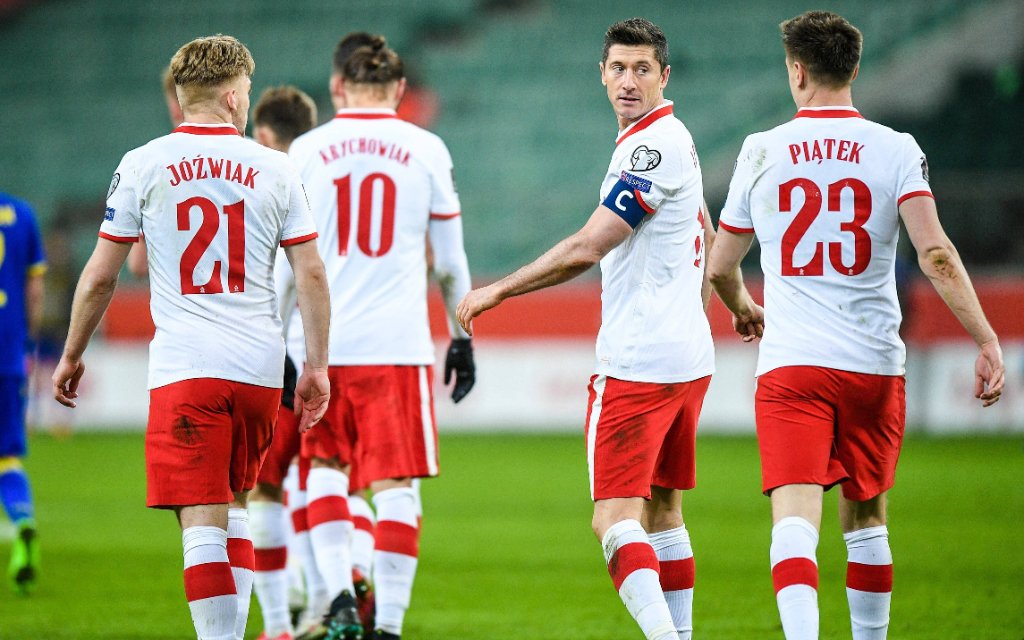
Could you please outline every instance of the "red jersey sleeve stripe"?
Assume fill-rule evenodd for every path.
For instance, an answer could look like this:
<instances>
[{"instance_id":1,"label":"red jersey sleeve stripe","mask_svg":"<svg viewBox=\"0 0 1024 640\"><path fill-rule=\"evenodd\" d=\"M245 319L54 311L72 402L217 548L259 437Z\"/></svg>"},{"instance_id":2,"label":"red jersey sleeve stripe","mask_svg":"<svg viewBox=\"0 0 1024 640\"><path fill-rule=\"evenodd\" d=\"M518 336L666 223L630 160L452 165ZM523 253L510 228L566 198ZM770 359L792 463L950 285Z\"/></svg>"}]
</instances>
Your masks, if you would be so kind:
<instances>
[{"instance_id":1,"label":"red jersey sleeve stripe","mask_svg":"<svg viewBox=\"0 0 1024 640\"><path fill-rule=\"evenodd\" d=\"M750 228L736 227L728 224L720 220L719 223L719 229L723 229L731 233L738 234L747 234L754 233L754 229Z\"/></svg>"},{"instance_id":2,"label":"red jersey sleeve stripe","mask_svg":"<svg viewBox=\"0 0 1024 640\"><path fill-rule=\"evenodd\" d=\"M430 219L452 219L461 216L461 211L450 213L438 213L430 212Z\"/></svg>"},{"instance_id":3,"label":"red jersey sleeve stripe","mask_svg":"<svg viewBox=\"0 0 1024 640\"><path fill-rule=\"evenodd\" d=\"M916 197L928 197L934 199L934 196L931 192L923 190L918 191L910 192L903 195L898 199L898 206L902 204L906 200Z\"/></svg>"},{"instance_id":4,"label":"red jersey sleeve stripe","mask_svg":"<svg viewBox=\"0 0 1024 640\"><path fill-rule=\"evenodd\" d=\"M641 192L634 190L634 192L637 198L637 201L647 214L651 214L655 213L655 209L649 206L644 200L641 194Z\"/></svg>"},{"instance_id":5,"label":"red jersey sleeve stripe","mask_svg":"<svg viewBox=\"0 0 1024 640\"><path fill-rule=\"evenodd\" d=\"M313 232L313 233L298 237L281 240L280 246L289 246L305 242L314 239L318 237L318 232Z\"/></svg>"},{"instance_id":6,"label":"red jersey sleeve stripe","mask_svg":"<svg viewBox=\"0 0 1024 640\"><path fill-rule=\"evenodd\" d=\"M113 235L100 231L98 235L102 238L115 242L122 243L135 243L139 241L139 236L117 236Z\"/></svg>"}]
</instances>

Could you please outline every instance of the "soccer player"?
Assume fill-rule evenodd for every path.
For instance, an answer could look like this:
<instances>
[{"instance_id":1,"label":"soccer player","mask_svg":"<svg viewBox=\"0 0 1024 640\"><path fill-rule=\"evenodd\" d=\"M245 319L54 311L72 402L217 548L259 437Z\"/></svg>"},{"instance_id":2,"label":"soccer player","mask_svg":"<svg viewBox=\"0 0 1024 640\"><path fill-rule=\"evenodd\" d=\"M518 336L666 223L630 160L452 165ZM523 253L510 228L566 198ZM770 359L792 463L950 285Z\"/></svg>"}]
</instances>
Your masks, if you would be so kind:
<instances>
[{"instance_id":1,"label":"soccer player","mask_svg":"<svg viewBox=\"0 0 1024 640\"><path fill-rule=\"evenodd\" d=\"M471 292L458 306L458 319L468 331L471 319L508 298L570 280L600 261L602 277L602 324L597 340L597 369L590 382L586 432L591 494L594 501L593 531L602 543L607 566L617 592L649 640L692 637L693 552L681 513L682 491L695 486L694 450L697 422L713 368L713 345L704 306L710 291L704 276L704 245L710 238L710 223L703 211L702 177L692 138L663 95L670 76L667 41L662 30L645 19L635 18L612 25L605 34L600 76L620 126L611 161L600 191L601 202L583 228L528 265L497 282Z\"/></svg>"},{"instance_id":2,"label":"soccer player","mask_svg":"<svg viewBox=\"0 0 1024 640\"><path fill-rule=\"evenodd\" d=\"M395 117L405 86L401 58L378 36L346 57L335 56L330 88L338 111L334 119L295 140L289 152L305 182L320 235L318 241L331 283L333 310L329 363L334 400L321 428L303 436L303 453L313 457L307 485L307 517L318 566L334 599L325 621L331 638L357 638L363 631L354 610L351 547L352 529L348 504L350 463L357 469L360 484L370 486L377 512L373 581L376 592L376 639L399 638L411 593L417 562L419 534L413 478L435 476L439 471L431 389L433 352L426 309L426 234L429 228L435 270L449 314L452 341L446 361L446 380L455 373L453 400L460 401L474 384L471 340L454 322L455 303L470 289L469 271L463 246L459 200L453 184L451 159L445 144L434 135Z\"/></svg>"},{"instance_id":3,"label":"soccer player","mask_svg":"<svg viewBox=\"0 0 1024 640\"><path fill-rule=\"evenodd\" d=\"M37 336L42 314L46 265L41 237L32 209L26 202L0 192L0 323L4 328L0 336L0 501L17 531L13 544L8 570L8 577L14 590L25 595L35 584L39 565L39 551L34 510L29 479L20 461L27 453L25 421L27 388L26 353L25 345L28 340Z\"/></svg>"},{"instance_id":4,"label":"soccer player","mask_svg":"<svg viewBox=\"0 0 1024 640\"><path fill-rule=\"evenodd\" d=\"M886 493L893 484L905 423L905 347L899 336L900 316L894 277L894 261L900 218L916 251L921 268L980 348L975 367L975 395L986 407L999 400L1005 371L997 337L987 321L960 258L940 224L929 183L926 157L912 137L867 120L853 107L851 85L858 74L863 34L837 14L812 10L780 24L790 89L798 110L794 119L773 129L748 136L740 152L708 269L714 288L733 314L734 326L747 342L763 335L759 355L755 409L764 493L770 496L773 520L770 560L777 602L786 639L818 638L816 545L819 537L823 491L842 482L838 516L848 551L847 590L854 640L886 637L893 573L886 521ZM743 285L739 264L756 236L761 246L761 266L765 276L765 307L756 305Z\"/></svg>"},{"instance_id":5,"label":"soccer player","mask_svg":"<svg viewBox=\"0 0 1024 640\"><path fill-rule=\"evenodd\" d=\"M293 632L288 601L289 577L287 569L289 539L283 484L289 466L299 451L299 435L293 407L296 367L290 359L285 364L285 385L273 441L260 469L256 486L249 496L248 509L255 555L254 587L264 622L263 640L290 640ZM265 89L253 110L254 138L264 146L286 154L293 140L316 125L316 106L310 97L295 87L284 86ZM276 268L288 269L287 260L278 255Z\"/></svg>"},{"instance_id":6,"label":"soccer player","mask_svg":"<svg viewBox=\"0 0 1024 640\"><path fill-rule=\"evenodd\" d=\"M299 429L306 430L322 418L330 395L326 369L329 304L325 273L314 243L316 233L300 180L286 156L240 137L246 125L254 61L245 46L229 35L198 38L178 49L170 64L186 121L172 132L126 154L115 172L97 245L78 282L64 354L52 378L55 399L74 408L84 368L82 355L110 300L130 246L145 228L148 246L155 336L150 347L150 409L146 440L147 506L175 510L183 535L185 592L199 638L225 640L243 637L250 596L254 557L244 506L272 434L280 402L285 349L271 274L278 245L283 246L294 269L307 346L306 365L295 389L302 412Z\"/></svg>"}]
</instances>

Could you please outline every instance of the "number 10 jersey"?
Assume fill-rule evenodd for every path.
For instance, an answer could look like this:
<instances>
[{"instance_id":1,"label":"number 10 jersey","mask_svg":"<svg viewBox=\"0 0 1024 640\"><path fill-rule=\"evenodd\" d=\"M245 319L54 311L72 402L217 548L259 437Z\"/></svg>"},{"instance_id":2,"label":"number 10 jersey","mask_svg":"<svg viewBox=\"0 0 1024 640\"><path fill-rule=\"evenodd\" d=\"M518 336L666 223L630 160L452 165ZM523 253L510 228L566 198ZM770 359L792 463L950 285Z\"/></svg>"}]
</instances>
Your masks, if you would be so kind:
<instances>
[{"instance_id":1,"label":"number 10 jersey","mask_svg":"<svg viewBox=\"0 0 1024 640\"><path fill-rule=\"evenodd\" d=\"M333 119L296 139L288 151L307 188L316 225L319 231L318 247L325 264L332 300L329 365L427 365L435 360L427 313L426 235L430 221L459 217L460 203L453 184L451 156L440 137L397 118L393 110L380 108L342 108Z\"/></svg>"},{"instance_id":2,"label":"number 10 jersey","mask_svg":"<svg viewBox=\"0 0 1024 640\"><path fill-rule=\"evenodd\" d=\"M216 378L280 389L283 378L284 344L272 274L278 247L316 239L316 232L299 176L285 155L241 137L232 125L201 125L185 123L171 133L125 154L114 175L99 236L115 242L136 242L143 233L147 247L151 292L151 307L156 333L150 346L149 389L188 379Z\"/></svg>"},{"instance_id":3,"label":"number 10 jersey","mask_svg":"<svg viewBox=\"0 0 1024 640\"><path fill-rule=\"evenodd\" d=\"M912 137L867 120L851 107L801 108L794 119L771 130L750 135L741 147L719 228L735 233L755 233L761 248L761 265L765 280L765 330L759 352L757 375L782 366L807 365L878 375L904 375L906 350L898 332L901 320L894 273L899 224L898 207L906 199L919 196L931 197L925 156Z\"/></svg>"}]
</instances>

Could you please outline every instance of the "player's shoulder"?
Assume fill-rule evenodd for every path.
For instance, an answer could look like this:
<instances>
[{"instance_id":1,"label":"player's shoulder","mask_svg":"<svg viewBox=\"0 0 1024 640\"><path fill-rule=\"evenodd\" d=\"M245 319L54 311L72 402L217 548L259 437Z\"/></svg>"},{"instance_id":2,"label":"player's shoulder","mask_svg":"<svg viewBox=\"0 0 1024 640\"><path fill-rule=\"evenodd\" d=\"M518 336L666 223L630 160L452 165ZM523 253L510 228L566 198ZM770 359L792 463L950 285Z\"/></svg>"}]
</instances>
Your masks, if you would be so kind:
<instances>
[{"instance_id":1,"label":"player's shoulder","mask_svg":"<svg viewBox=\"0 0 1024 640\"><path fill-rule=\"evenodd\" d=\"M412 123L401 119L396 119L392 121L392 125L403 131L413 143L435 154L447 154L448 150L447 145L439 135Z\"/></svg>"}]
</instances>

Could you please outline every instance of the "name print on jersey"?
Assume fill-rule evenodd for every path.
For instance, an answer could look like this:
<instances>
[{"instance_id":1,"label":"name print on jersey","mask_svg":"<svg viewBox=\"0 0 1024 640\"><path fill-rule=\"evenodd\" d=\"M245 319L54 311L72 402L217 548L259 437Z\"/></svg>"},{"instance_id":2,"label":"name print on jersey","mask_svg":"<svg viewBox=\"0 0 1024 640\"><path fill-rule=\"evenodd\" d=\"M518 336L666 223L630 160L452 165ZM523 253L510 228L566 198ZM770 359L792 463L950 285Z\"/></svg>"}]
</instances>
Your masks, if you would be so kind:
<instances>
[{"instance_id":1,"label":"name print on jersey","mask_svg":"<svg viewBox=\"0 0 1024 640\"><path fill-rule=\"evenodd\" d=\"M319 155L325 165L351 155L361 154L376 156L399 163L404 166L408 166L411 155L409 151L394 143L378 139L361 137L346 140L328 145L327 147L319 150Z\"/></svg>"},{"instance_id":2,"label":"name print on jersey","mask_svg":"<svg viewBox=\"0 0 1024 640\"><path fill-rule=\"evenodd\" d=\"M240 163L231 160L199 156L190 160L184 158L177 165L171 164L165 167L173 174L169 180L170 186L177 186L183 182L215 178L235 182L251 189L256 189L254 179L260 172L250 167L246 168ZM245 173L243 178L243 169Z\"/></svg>"},{"instance_id":3,"label":"name print on jersey","mask_svg":"<svg viewBox=\"0 0 1024 640\"><path fill-rule=\"evenodd\" d=\"M864 145L855 141L827 138L819 140L806 141L796 144L789 144L789 150L794 166L800 162L815 162L819 164L824 160L836 160L860 164L860 153Z\"/></svg>"}]
</instances>

